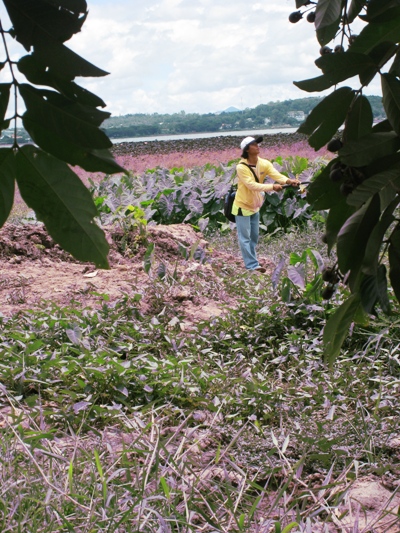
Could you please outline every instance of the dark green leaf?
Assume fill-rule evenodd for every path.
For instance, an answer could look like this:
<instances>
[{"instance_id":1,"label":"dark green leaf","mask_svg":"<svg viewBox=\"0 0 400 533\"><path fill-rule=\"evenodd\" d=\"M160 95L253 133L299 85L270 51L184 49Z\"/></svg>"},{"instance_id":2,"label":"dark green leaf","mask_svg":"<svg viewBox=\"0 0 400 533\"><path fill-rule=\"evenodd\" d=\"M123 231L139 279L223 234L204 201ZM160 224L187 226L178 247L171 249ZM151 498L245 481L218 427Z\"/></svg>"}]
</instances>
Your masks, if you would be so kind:
<instances>
[{"instance_id":1,"label":"dark green leaf","mask_svg":"<svg viewBox=\"0 0 400 533\"><path fill-rule=\"evenodd\" d=\"M348 87L344 87L335 91L323 99L311 112L307 117L306 121L298 129L299 133L304 133L310 135L309 144L317 150L329 142L338 129L343 123L347 113L356 92Z\"/></svg>"},{"instance_id":2,"label":"dark green leaf","mask_svg":"<svg viewBox=\"0 0 400 533\"><path fill-rule=\"evenodd\" d=\"M380 253L386 233L395 219L393 213L399 204L400 202L400 198L396 196L396 197L392 202L385 210L378 223L373 230L367 244L362 268L364 274L372 276L376 275L380 258Z\"/></svg>"},{"instance_id":3,"label":"dark green leaf","mask_svg":"<svg viewBox=\"0 0 400 533\"><path fill-rule=\"evenodd\" d=\"M359 95L354 102L346 118L345 127L343 134L344 143L351 140L357 140L365 135L371 133L373 121L373 117L372 108L366 96Z\"/></svg>"},{"instance_id":4,"label":"dark green leaf","mask_svg":"<svg viewBox=\"0 0 400 533\"><path fill-rule=\"evenodd\" d=\"M349 24L351 24L359 14L361 11L365 3L366 3L365 0L352 0L349 8L347 14L347 19Z\"/></svg>"},{"instance_id":5,"label":"dark green leaf","mask_svg":"<svg viewBox=\"0 0 400 533\"><path fill-rule=\"evenodd\" d=\"M369 164L375 159L386 156L395 152L400 148L400 138L393 132L382 132L378 133L372 133L356 141L349 141L338 151L342 162L350 166L359 167L365 166Z\"/></svg>"},{"instance_id":6,"label":"dark green leaf","mask_svg":"<svg viewBox=\"0 0 400 533\"><path fill-rule=\"evenodd\" d=\"M331 86L349 78L362 73L363 71L372 67L376 67L377 63L372 57L362 54L354 53L351 51L346 51L348 52L340 53L326 54L317 59L315 63L322 71L325 74L331 78Z\"/></svg>"},{"instance_id":7,"label":"dark green leaf","mask_svg":"<svg viewBox=\"0 0 400 533\"><path fill-rule=\"evenodd\" d=\"M14 153L11 148L0 148L0 227L3 226L9 216L13 205L14 199L15 182L16 166Z\"/></svg>"},{"instance_id":8,"label":"dark green leaf","mask_svg":"<svg viewBox=\"0 0 400 533\"><path fill-rule=\"evenodd\" d=\"M24 74L27 80L33 84L51 87L58 91L67 98L86 106L101 107L105 107L106 105L104 101L96 95L72 82L63 78L60 78L46 70L45 66L39 64L35 59L34 55L27 55L20 58L17 65L20 72Z\"/></svg>"},{"instance_id":9,"label":"dark green leaf","mask_svg":"<svg viewBox=\"0 0 400 533\"><path fill-rule=\"evenodd\" d=\"M104 149L109 148L113 145L104 132L99 129L95 125L90 123L90 119L94 119L89 112L79 114L80 108L66 100L63 106L62 97L56 93L52 93L54 98L50 98L49 91L39 91L26 84L20 84L19 89L27 109L23 116L24 125L33 138L37 130L47 130L47 135L50 136L54 135L70 143L89 149ZM58 95L60 102L55 101Z\"/></svg>"},{"instance_id":10,"label":"dark green leaf","mask_svg":"<svg viewBox=\"0 0 400 533\"><path fill-rule=\"evenodd\" d=\"M383 103L387 117L394 131L399 135L400 133L400 82L394 74L388 74L388 73L381 76L382 85Z\"/></svg>"},{"instance_id":11,"label":"dark green leaf","mask_svg":"<svg viewBox=\"0 0 400 533\"><path fill-rule=\"evenodd\" d=\"M108 252L108 244L101 229L95 224L93 219L98 215L90 194L79 178L66 164L44 153L31 145L26 145L19 149L16 157L17 163L17 181L22 196L27 205L35 211L39 219L43 221L49 233L59 245L79 260L92 262L101 268L108 268L107 256Z\"/></svg>"},{"instance_id":12,"label":"dark green leaf","mask_svg":"<svg viewBox=\"0 0 400 533\"><path fill-rule=\"evenodd\" d=\"M400 0L369 0L367 7L367 15L368 21L382 14L389 9L393 7L396 7L400 5Z\"/></svg>"},{"instance_id":13,"label":"dark green leaf","mask_svg":"<svg viewBox=\"0 0 400 533\"><path fill-rule=\"evenodd\" d=\"M81 13L85 13L87 10L87 4L86 0L46 0L46 2L53 5L58 7L59 6L64 8L77 14Z\"/></svg>"},{"instance_id":14,"label":"dark green leaf","mask_svg":"<svg viewBox=\"0 0 400 533\"><path fill-rule=\"evenodd\" d=\"M349 205L360 206L378 193L381 201L381 209L384 210L389 205L400 189L400 165L395 165L394 167L377 174L367 179L361 184L346 198Z\"/></svg>"},{"instance_id":15,"label":"dark green leaf","mask_svg":"<svg viewBox=\"0 0 400 533\"><path fill-rule=\"evenodd\" d=\"M339 18L330 25L318 28L316 32L318 42L322 46L324 46L334 39L339 29L340 18Z\"/></svg>"},{"instance_id":16,"label":"dark green leaf","mask_svg":"<svg viewBox=\"0 0 400 533\"><path fill-rule=\"evenodd\" d=\"M400 76L400 50L396 55L392 64L390 68L389 73L393 74L397 76Z\"/></svg>"},{"instance_id":17,"label":"dark green leaf","mask_svg":"<svg viewBox=\"0 0 400 533\"><path fill-rule=\"evenodd\" d=\"M316 7L315 26L317 30L324 27L329 26L338 21L341 15L342 7L342 0L319 0Z\"/></svg>"},{"instance_id":18,"label":"dark green leaf","mask_svg":"<svg viewBox=\"0 0 400 533\"><path fill-rule=\"evenodd\" d=\"M390 314L390 305L387 293L387 282L386 269L385 265L380 265L375 275L368 275L363 277L360 287L360 295L363 308L366 313L373 313L377 303L381 304L382 309L386 314Z\"/></svg>"},{"instance_id":19,"label":"dark green leaf","mask_svg":"<svg viewBox=\"0 0 400 533\"><path fill-rule=\"evenodd\" d=\"M372 131L374 133L387 132L391 132L394 130L393 129L390 123L387 119L385 119L378 123L373 126Z\"/></svg>"},{"instance_id":20,"label":"dark green leaf","mask_svg":"<svg viewBox=\"0 0 400 533\"><path fill-rule=\"evenodd\" d=\"M372 60L375 65L368 68L364 71L360 73L360 81L364 87L370 83L377 73L395 54L397 50L397 46L393 43L389 42L383 42L374 48L368 55Z\"/></svg>"},{"instance_id":21,"label":"dark green leaf","mask_svg":"<svg viewBox=\"0 0 400 533\"><path fill-rule=\"evenodd\" d=\"M328 248L328 253L330 253L337 241L337 236L339 232L343 225L350 216L354 213L355 209L354 207L347 204L346 202L346 198L342 196L340 201L331 207L326 221L326 236Z\"/></svg>"},{"instance_id":22,"label":"dark green leaf","mask_svg":"<svg viewBox=\"0 0 400 533\"><path fill-rule=\"evenodd\" d=\"M390 281L397 299L400 300L400 229L398 226L395 231L391 234L390 238L389 255L389 260L390 270L389 275Z\"/></svg>"},{"instance_id":23,"label":"dark green leaf","mask_svg":"<svg viewBox=\"0 0 400 533\"><path fill-rule=\"evenodd\" d=\"M124 168L117 164L110 152L106 149L99 150L86 148L71 141L66 139L57 133L50 133L45 124L43 125L39 122L31 122L26 116L23 120L24 126L36 144L55 157L72 165L77 165L89 172L96 172L98 171L111 174L119 172L124 172Z\"/></svg>"},{"instance_id":24,"label":"dark green leaf","mask_svg":"<svg viewBox=\"0 0 400 533\"><path fill-rule=\"evenodd\" d=\"M5 116L8 106L10 93L11 85L10 83L4 83L0 84L0 129L2 129L6 126L3 125L5 120Z\"/></svg>"},{"instance_id":25,"label":"dark green leaf","mask_svg":"<svg viewBox=\"0 0 400 533\"><path fill-rule=\"evenodd\" d=\"M309 1L310 0L296 0L296 8L298 9L304 5L307 5Z\"/></svg>"},{"instance_id":26,"label":"dark green leaf","mask_svg":"<svg viewBox=\"0 0 400 533\"><path fill-rule=\"evenodd\" d=\"M364 28L351 46L351 51L366 54L372 51L375 47L381 43L386 42L398 43L400 39L400 7L389 10L385 13L376 18L366 26Z\"/></svg>"},{"instance_id":27,"label":"dark green leaf","mask_svg":"<svg viewBox=\"0 0 400 533\"><path fill-rule=\"evenodd\" d=\"M69 5L67 10L63 5L66 2L48 2L45 0L36 0L33 2L30 0L4 0L4 4L7 10L13 25L14 32L18 41L29 51L31 47L36 45L37 39L46 40L49 45L53 41L64 42L68 40L76 33L80 31L87 15L86 11L82 14L81 10L74 11L78 4L76 2ZM80 3L82 7L84 3Z\"/></svg>"},{"instance_id":28,"label":"dark green leaf","mask_svg":"<svg viewBox=\"0 0 400 533\"><path fill-rule=\"evenodd\" d=\"M366 203L357 211L347 219L338 234L337 247L338 262L341 272L346 273L351 270L351 275L349 281L351 289L353 287L364 257L366 247L371 234L379 220L380 214L380 207L379 196L375 195L371 200Z\"/></svg>"},{"instance_id":29,"label":"dark green leaf","mask_svg":"<svg viewBox=\"0 0 400 533\"><path fill-rule=\"evenodd\" d=\"M323 72L325 75L314 78L293 83L299 88L308 92L319 91L325 90L345 80L361 73L372 68L376 68L376 64L371 57L361 54L349 52L334 54L326 54L317 59L315 63Z\"/></svg>"},{"instance_id":30,"label":"dark green leaf","mask_svg":"<svg viewBox=\"0 0 400 533\"><path fill-rule=\"evenodd\" d=\"M332 166L336 160L332 160L308 187L307 192L307 200L312 206L313 210L322 210L329 209L340 201L344 198L340 192L340 183L334 182L329 177Z\"/></svg>"},{"instance_id":31,"label":"dark green leaf","mask_svg":"<svg viewBox=\"0 0 400 533\"><path fill-rule=\"evenodd\" d=\"M55 41L50 44L46 41L38 41L34 49L34 56L36 61L44 67L48 67L51 73L60 78L71 80L78 76L87 77L102 77L109 73L87 61L61 43Z\"/></svg>"},{"instance_id":32,"label":"dark green leaf","mask_svg":"<svg viewBox=\"0 0 400 533\"><path fill-rule=\"evenodd\" d=\"M349 331L350 326L359 310L360 306L360 299L358 294L354 294L347 299L328 320L324 329L323 338L325 349L325 356L331 367L339 354L344 341Z\"/></svg>"}]
</instances>

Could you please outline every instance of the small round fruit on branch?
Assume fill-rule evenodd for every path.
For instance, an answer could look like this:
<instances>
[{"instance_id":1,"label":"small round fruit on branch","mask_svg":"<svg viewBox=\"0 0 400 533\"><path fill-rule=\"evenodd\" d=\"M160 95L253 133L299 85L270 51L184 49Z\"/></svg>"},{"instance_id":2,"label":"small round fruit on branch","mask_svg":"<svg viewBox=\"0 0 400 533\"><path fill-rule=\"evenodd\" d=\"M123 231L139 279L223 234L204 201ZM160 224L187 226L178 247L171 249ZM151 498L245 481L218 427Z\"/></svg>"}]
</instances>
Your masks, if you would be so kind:
<instances>
[{"instance_id":1,"label":"small round fruit on branch","mask_svg":"<svg viewBox=\"0 0 400 533\"><path fill-rule=\"evenodd\" d=\"M335 46L334 51L336 53L341 53L345 51L343 46L338 44L338 45Z\"/></svg>"},{"instance_id":2,"label":"small round fruit on branch","mask_svg":"<svg viewBox=\"0 0 400 533\"><path fill-rule=\"evenodd\" d=\"M331 266L327 266L329 267L325 267L322 271L322 279L325 281L331 283L329 284L334 284L338 283L339 279L339 276L336 268Z\"/></svg>"},{"instance_id":3,"label":"small round fruit on branch","mask_svg":"<svg viewBox=\"0 0 400 533\"><path fill-rule=\"evenodd\" d=\"M342 180L344 176L344 175L341 169L339 168L333 168L330 173L329 175L330 179L334 182L338 182Z\"/></svg>"},{"instance_id":4,"label":"small round fruit on branch","mask_svg":"<svg viewBox=\"0 0 400 533\"><path fill-rule=\"evenodd\" d=\"M343 144L341 140L336 138L333 138L327 145L327 147L328 151L332 152L336 152L342 148Z\"/></svg>"},{"instance_id":5,"label":"small round fruit on branch","mask_svg":"<svg viewBox=\"0 0 400 533\"><path fill-rule=\"evenodd\" d=\"M347 196L352 193L355 188L354 184L349 182L346 182L346 181L340 185L340 193L345 196Z\"/></svg>"},{"instance_id":6,"label":"small round fruit on branch","mask_svg":"<svg viewBox=\"0 0 400 533\"><path fill-rule=\"evenodd\" d=\"M319 50L321 56L323 56L323 55L332 53L332 49L328 46L324 46L320 48L320 52Z\"/></svg>"},{"instance_id":7,"label":"small round fruit on branch","mask_svg":"<svg viewBox=\"0 0 400 533\"><path fill-rule=\"evenodd\" d=\"M299 11L295 11L297 12L292 12L289 16L289 21L292 23L296 23L300 20L301 20L303 16L301 12Z\"/></svg>"},{"instance_id":8,"label":"small round fruit on branch","mask_svg":"<svg viewBox=\"0 0 400 533\"><path fill-rule=\"evenodd\" d=\"M321 294L321 295L324 300L328 300L331 299L335 292L335 288L333 285L329 284L324 288Z\"/></svg>"},{"instance_id":9,"label":"small round fruit on branch","mask_svg":"<svg viewBox=\"0 0 400 533\"><path fill-rule=\"evenodd\" d=\"M353 34L349 36L348 40L349 46L350 46L354 43L358 36L357 34Z\"/></svg>"},{"instance_id":10,"label":"small round fruit on branch","mask_svg":"<svg viewBox=\"0 0 400 533\"><path fill-rule=\"evenodd\" d=\"M306 17L308 22L310 23L314 23L315 21L316 15L315 11L312 11L308 13L307 17Z\"/></svg>"}]
</instances>

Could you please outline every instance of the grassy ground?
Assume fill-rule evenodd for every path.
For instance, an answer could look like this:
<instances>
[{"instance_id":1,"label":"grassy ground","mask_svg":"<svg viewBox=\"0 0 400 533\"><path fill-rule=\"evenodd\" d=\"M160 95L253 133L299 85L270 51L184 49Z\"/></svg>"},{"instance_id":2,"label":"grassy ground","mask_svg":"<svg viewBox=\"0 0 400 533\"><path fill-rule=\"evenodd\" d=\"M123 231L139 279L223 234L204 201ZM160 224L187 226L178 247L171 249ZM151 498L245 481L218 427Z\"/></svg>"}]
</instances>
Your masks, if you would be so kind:
<instances>
[{"instance_id":1,"label":"grassy ground","mask_svg":"<svg viewBox=\"0 0 400 533\"><path fill-rule=\"evenodd\" d=\"M371 318L369 324L351 330L341 357L332 369L324 363L321 330L334 305L300 299L285 304L267 277L245 276L230 266L218 272L230 293L239 304L222 317L196 324L191 330L181 330L179 318L159 302L171 283L182 283L171 278L155 280L152 296L157 315L143 317L138 310L138 298L122 299L114 306L95 311L74 305L64 309L45 302L41 310L22 313L0 322L1 424L0 463L0 525L3 532L198 532L301 532L346 531L347 523L353 532L396 531L398 480L400 472L399 437L399 317ZM260 253L275 261L288 252L300 253L307 247L319 249L321 228L311 223L308 228L261 238ZM353 481L368 476L386 482L388 495L369 522L354 519L354 510L349 496ZM211 246L238 253L234 235L212 238Z\"/></svg>"}]
</instances>

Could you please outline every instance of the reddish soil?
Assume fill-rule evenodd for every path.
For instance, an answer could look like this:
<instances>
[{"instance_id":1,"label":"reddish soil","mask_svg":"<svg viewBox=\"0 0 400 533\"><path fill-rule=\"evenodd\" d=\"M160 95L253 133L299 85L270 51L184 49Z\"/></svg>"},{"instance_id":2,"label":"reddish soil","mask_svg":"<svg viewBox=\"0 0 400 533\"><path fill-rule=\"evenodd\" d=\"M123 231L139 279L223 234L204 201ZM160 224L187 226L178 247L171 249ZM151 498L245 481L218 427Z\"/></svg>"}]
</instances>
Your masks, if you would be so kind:
<instances>
[{"instance_id":1,"label":"reddish soil","mask_svg":"<svg viewBox=\"0 0 400 533\"><path fill-rule=\"evenodd\" d=\"M24 309L41 308L49 301L65 307L73 302L85 307L98 308L105 304L112 305L119 299L141 294L140 309L144 314L157 314L167 305L172 315L180 318L182 329L192 322L221 314L226 306L234 303L225 288L225 283L233 270L243 269L241 258L217 251L209 252L207 241L189 225L148 226L147 242L143 243L136 234L126 236L112 231L106 231L110 247L109 259L111 270L97 270L90 264L76 261L53 241L42 225L17 225L7 224L0 231L0 295L2 302L1 313L7 317ZM154 256L150 272L146 273L144 267L144 255L149 243L155 243ZM183 246L193 251L197 249L194 259L185 259L180 250Z\"/></svg>"}]
</instances>

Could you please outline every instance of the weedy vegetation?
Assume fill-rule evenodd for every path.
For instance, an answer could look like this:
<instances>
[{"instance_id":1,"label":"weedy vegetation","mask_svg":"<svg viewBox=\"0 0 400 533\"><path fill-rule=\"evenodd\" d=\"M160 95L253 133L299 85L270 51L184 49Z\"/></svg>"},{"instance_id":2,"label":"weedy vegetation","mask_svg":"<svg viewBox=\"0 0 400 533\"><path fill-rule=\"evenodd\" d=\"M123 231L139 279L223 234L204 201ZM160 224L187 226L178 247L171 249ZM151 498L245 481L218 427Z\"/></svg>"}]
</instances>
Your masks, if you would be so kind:
<instances>
[{"instance_id":1,"label":"weedy vegetation","mask_svg":"<svg viewBox=\"0 0 400 533\"><path fill-rule=\"evenodd\" d=\"M155 170L136 177L110 178L99 184L95 196L105 223L116 225L126 239L126 254L142 251L144 268L153 277L148 314L141 312L139 293L110 304L104 294L104 303L98 310L71 305L63 308L44 301L41 309L21 312L0 322L1 423L2 435L0 458L2 531L147 532L318 532L344 531L349 518L354 531L374 531L374 523L390 532L397 522L398 488L368 522L366 530L353 521L354 505L349 497L352 483L363 476L379 476L395 483L400 471L398 448L400 361L399 319L372 316L346 336L341 356L333 367L324 356L323 329L327 319L347 296L347 288L339 283L332 300L323 300L324 272L328 259L320 249L323 214L311 215L302 196L281 196L281 205L295 197L301 211L301 225L294 218L291 225L263 233L259 251L272 259L276 266L270 277L247 276L230 264L217 271L226 291L238 303L223 314L184 328L184 315L163 302L172 285L186 289L188 281L150 262L153 250L146 240L146 225L165 215L165 207L171 198L175 223L187 217L194 200L204 199L203 209L196 212L196 225L206 218L210 250L218 248L237 253L235 239L217 211L217 192L222 194L232 178L232 168L221 168ZM305 164L297 160L276 162L284 172L293 173L290 164ZM186 250L186 261L196 261L195 250Z\"/></svg>"}]
</instances>

